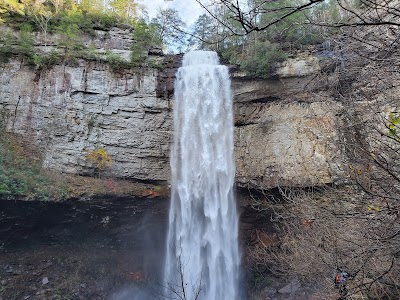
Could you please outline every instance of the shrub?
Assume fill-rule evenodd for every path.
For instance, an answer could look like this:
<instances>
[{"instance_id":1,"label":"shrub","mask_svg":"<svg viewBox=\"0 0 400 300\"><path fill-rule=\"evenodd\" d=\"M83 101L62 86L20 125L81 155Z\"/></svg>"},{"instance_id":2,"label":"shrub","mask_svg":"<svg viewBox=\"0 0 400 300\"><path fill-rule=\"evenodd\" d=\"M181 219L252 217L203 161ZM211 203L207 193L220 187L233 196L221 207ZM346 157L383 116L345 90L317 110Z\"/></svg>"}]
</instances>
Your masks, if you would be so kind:
<instances>
[{"instance_id":1,"label":"shrub","mask_svg":"<svg viewBox=\"0 0 400 300\"><path fill-rule=\"evenodd\" d=\"M7 63L13 54L14 45L16 41L16 37L9 33L7 33L1 36L0 37L0 42L1 40L0 47L0 63Z\"/></svg>"},{"instance_id":2,"label":"shrub","mask_svg":"<svg viewBox=\"0 0 400 300\"><path fill-rule=\"evenodd\" d=\"M28 62L32 57L34 53L34 40L32 26L24 24L26 25L21 26L18 36L8 32L0 36L0 53L1 55L0 62L7 62L13 55L17 55L22 58L28 58Z\"/></svg>"},{"instance_id":3,"label":"shrub","mask_svg":"<svg viewBox=\"0 0 400 300\"><path fill-rule=\"evenodd\" d=\"M53 51L48 54L42 55L44 54L39 54L35 53L32 57L31 63L35 66L36 69L41 70L45 70L49 69L53 66L60 62L64 56L60 53L55 51Z\"/></svg>"},{"instance_id":4,"label":"shrub","mask_svg":"<svg viewBox=\"0 0 400 300\"><path fill-rule=\"evenodd\" d=\"M148 52L152 46L157 46L157 42L155 42L155 26L150 26L143 20L139 20L134 26L134 31L133 36L134 42L131 48L131 61L132 65L137 66L142 65L148 56Z\"/></svg>"},{"instance_id":5,"label":"shrub","mask_svg":"<svg viewBox=\"0 0 400 300\"><path fill-rule=\"evenodd\" d=\"M110 64L111 68L115 71L120 71L121 69L128 68L131 66L130 62L129 62L124 59L119 55L108 50L107 49L105 56L105 60Z\"/></svg>"},{"instance_id":6,"label":"shrub","mask_svg":"<svg viewBox=\"0 0 400 300\"><path fill-rule=\"evenodd\" d=\"M86 158L92 165L94 168L94 172L98 174L99 178L101 172L110 167L112 163L112 159L110 155L106 152L106 150L102 148L97 148L99 149L91 150L87 151Z\"/></svg>"},{"instance_id":7,"label":"shrub","mask_svg":"<svg viewBox=\"0 0 400 300\"><path fill-rule=\"evenodd\" d=\"M261 43L256 43L254 47L254 54L249 56L245 55L241 55L238 59L242 69L254 76L265 78L270 76L270 75L273 70L274 64L278 62L283 61L287 59L288 55L268 42Z\"/></svg>"},{"instance_id":8,"label":"shrub","mask_svg":"<svg viewBox=\"0 0 400 300\"><path fill-rule=\"evenodd\" d=\"M56 182L49 173L42 168L40 159L37 159L38 155L38 151L31 145L22 143L20 138L12 134L5 131L6 119L5 115L0 112L0 197L22 197L30 199L47 200L51 197L55 196L64 198L68 195L66 186L60 181Z\"/></svg>"}]
</instances>

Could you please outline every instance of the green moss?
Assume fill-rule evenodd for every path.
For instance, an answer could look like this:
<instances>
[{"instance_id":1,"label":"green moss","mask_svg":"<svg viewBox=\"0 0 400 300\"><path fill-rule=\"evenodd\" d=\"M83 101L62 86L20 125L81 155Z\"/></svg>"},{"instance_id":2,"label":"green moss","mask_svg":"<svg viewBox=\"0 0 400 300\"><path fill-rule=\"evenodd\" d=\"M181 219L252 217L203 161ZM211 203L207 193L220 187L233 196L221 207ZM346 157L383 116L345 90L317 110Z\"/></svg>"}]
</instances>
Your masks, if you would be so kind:
<instances>
[{"instance_id":1,"label":"green moss","mask_svg":"<svg viewBox=\"0 0 400 300\"><path fill-rule=\"evenodd\" d=\"M108 50L107 52L106 50L105 58L106 62L108 62L112 69L116 72L118 72L124 69L129 68L131 67L131 63L122 58L121 56Z\"/></svg>"},{"instance_id":2,"label":"green moss","mask_svg":"<svg viewBox=\"0 0 400 300\"><path fill-rule=\"evenodd\" d=\"M32 28L30 25L22 25L17 35L12 34L7 32L0 34L0 62L7 62L13 55L17 55L21 58L26 58L29 60L31 59L34 53L34 38Z\"/></svg>"},{"instance_id":3,"label":"green moss","mask_svg":"<svg viewBox=\"0 0 400 300\"><path fill-rule=\"evenodd\" d=\"M43 54L34 54L31 59L31 63L36 69L41 70L45 70L49 69L61 61L62 61L63 57L61 53L54 51L51 52L45 55Z\"/></svg>"}]
</instances>

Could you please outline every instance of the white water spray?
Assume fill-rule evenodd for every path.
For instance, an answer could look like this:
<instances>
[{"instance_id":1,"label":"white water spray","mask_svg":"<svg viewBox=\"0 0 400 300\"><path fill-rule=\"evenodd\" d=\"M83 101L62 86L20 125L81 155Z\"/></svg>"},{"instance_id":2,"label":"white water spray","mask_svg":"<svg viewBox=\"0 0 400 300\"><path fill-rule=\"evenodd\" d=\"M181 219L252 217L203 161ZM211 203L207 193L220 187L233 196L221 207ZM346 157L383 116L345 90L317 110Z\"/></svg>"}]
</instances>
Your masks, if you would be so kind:
<instances>
[{"instance_id":1,"label":"white water spray","mask_svg":"<svg viewBox=\"0 0 400 300\"><path fill-rule=\"evenodd\" d=\"M174 141L171 154L172 184L171 203L169 218L169 231L167 241L167 254L165 268L166 295L172 299L201 300L238 300L239 257L238 244L238 216L233 191L235 169L233 151L233 124L232 101L229 75L227 67L220 65L217 53L208 51L194 51L186 54L183 59L183 65L176 73L174 105Z\"/></svg>"}]
</instances>

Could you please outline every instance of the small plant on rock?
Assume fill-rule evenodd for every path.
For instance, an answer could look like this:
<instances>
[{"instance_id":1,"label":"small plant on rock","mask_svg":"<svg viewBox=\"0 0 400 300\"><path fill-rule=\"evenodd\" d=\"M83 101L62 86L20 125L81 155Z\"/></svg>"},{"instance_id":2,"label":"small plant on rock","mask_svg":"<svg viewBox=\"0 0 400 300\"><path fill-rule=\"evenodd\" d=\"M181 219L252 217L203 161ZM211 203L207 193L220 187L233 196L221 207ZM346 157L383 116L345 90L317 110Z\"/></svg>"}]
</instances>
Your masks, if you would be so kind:
<instances>
[{"instance_id":1,"label":"small plant on rock","mask_svg":"<svg viewBox=\"0 0 400 300\"><path fill-rule=\"evenodd\" d=\"M89 150L86 155L86 159L94 166L94 172L97 173L100 178L100 173L107 169L111 167L112 161L112 160L111 156L107 153L105 149L101 148L100 148L93 150Z\"/></svg>"}]
</instances>

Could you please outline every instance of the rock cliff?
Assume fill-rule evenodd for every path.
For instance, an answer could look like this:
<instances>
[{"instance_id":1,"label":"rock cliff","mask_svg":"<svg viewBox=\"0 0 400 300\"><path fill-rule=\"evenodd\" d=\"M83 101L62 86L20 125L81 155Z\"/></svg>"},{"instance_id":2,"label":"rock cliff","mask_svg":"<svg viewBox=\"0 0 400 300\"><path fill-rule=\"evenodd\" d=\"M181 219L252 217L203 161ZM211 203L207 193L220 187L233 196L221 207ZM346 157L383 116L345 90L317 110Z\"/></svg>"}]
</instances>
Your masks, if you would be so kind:
<instances>
[{"instance_id":1,"label":"rock cliff","mask_svg":"<svg viewBox=\"0 0 400 300\"><path fill-rule=\"evenodd\" d=\"M118 177L154 181L170 181L169 155L172 132L172 102L174 73L180 62L180 56L158 56L154 54L151 58L162 62L164 69L140 68L115 72L107 63L82 59L73 64L59 64L46 71L35 70L16 59L0 68L0 109L7 117L7 130L17 133L39 146L42 150L44 166L61 172L87 174L93 170L86 158L87 151L103 147L114 160L109 173ZM270 188L278 186L308 186L336 182L342 178L342 167L343 155L337 139L341 138L338 131L342 107L329 93L328 88L334 76L320 77L322 64L316 57L310 55L303 58L289 60L278 67L274 79L253 79L232 70L232 84L235 104L235 151L237 170L237 183L242 186ZM104 37L93 42L98 52L112 45L114 52L129 56L129 41L122 37L120 31L99 35Z\"/></svg>"}]
</instances>

